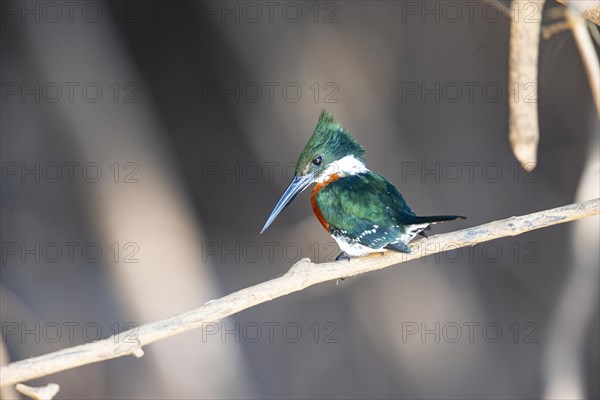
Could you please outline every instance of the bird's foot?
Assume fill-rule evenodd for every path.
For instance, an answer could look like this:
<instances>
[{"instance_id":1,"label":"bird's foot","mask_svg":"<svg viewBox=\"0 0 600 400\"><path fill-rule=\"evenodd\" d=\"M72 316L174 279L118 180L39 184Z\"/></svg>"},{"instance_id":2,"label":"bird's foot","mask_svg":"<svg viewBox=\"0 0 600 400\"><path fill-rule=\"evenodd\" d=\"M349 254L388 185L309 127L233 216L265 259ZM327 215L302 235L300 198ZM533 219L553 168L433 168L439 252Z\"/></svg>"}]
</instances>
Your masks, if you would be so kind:
<instances>
[{"instance_id":1,"label":"bird's foot","mask_svg":"<svg viewBox=\"0 0 600 400\"><path fill-rule=\"evenodd\" d=\"M340 261L344 261L344 260L349 262L350 260L350 258L347 253L343 252L342 252L336 257L335 261L337 262ZM341 281L345 280L345 277L341 277L337 279L336 285Z\"/></svg>"},{"instance_id":2,"label":"bird's foot","mask_svg":"<svg viewBox=\"0 0 600 400\"><path fill-rule=\"evenodd\" d=\"M425 231L426 229L427 231L431 230L431 225L428 226L419 232L419 236L420 235L426 238L427 240L428 238L428 236Z\"/></svg>"},{"instance_id":3,"label":"bird's foot","mask_svg":"<svg viewBox=\"0 0 600 400\"><path fill-rule=\"evenodd\" d=\"M342 251L336 258L335 260L336 262L344 260L346 261L350 261L350 258L347 253Z\"/></svg>"}]
</instances>

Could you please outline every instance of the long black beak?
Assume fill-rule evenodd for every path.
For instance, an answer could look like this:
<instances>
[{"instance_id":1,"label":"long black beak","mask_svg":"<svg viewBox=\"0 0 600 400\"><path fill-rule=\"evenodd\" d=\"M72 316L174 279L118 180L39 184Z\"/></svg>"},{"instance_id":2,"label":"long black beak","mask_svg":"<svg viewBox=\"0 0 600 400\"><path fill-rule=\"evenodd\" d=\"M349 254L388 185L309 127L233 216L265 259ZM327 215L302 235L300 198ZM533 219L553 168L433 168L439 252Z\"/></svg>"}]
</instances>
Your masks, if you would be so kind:
<instances>
[{"instance_id":1,"label":"long black beak","mask_svg":"<svg viewBox=\"0 0 600 400\"><path fill-rule=\"evenodd\" d=\"M310 174L303 176L295 176L294 178L272 211L260 233L261 234L267 229L279 214L284 209L294 200L297 195L305 189L312 183L315 174Z\"/></svg>"}]
</instances>

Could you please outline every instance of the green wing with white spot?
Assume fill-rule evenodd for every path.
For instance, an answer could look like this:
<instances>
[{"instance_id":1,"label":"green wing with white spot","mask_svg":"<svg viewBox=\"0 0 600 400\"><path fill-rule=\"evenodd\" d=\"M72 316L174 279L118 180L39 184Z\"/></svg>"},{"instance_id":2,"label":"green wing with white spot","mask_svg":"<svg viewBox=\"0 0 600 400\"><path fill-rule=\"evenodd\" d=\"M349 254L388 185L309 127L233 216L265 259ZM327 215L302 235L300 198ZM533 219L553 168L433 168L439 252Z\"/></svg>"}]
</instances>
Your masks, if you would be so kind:
<instances>
[{"instance_id":1,"label":"green wing with white spot","mask_svg":"<svg viewBox=\"0 0 600 400\"><path fill-rule=\"evenodd\" d=\"M416 217L396 188L384 178L372 172L367 172L339 179L329 184L318 192L316 198L317 204L325 220L329 223L331 232L341 234L365 246L377 249L398 241L406 231L406 225L410 225Z\"/></svg>"}]
</instances>

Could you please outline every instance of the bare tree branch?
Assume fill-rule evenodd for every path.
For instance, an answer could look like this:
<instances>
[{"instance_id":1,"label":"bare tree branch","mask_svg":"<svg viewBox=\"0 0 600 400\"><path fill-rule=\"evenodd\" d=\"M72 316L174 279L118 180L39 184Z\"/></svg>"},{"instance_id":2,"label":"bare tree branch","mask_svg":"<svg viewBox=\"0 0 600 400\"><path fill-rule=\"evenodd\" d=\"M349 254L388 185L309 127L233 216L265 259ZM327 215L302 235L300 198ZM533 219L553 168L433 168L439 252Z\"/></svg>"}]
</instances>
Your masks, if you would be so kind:
<instances>
[{"instance_id":1,"label":"bare tree branch","mask_svg":"<svg viewBox=\"0 0 600 400\"><path fill-rule=\"evenodd\" d=\"M393 253L391 252L353 259L348 262L336 262L316 264L306 258L299 261L283 276L238 291L219 299L213 300L198 308L166 319L150 323L97 342L80 345L44 355L12 363L0 368L0 386L10 385L84 365L128 355L143 356L142 346L217 322L240 311L322 282L366 273L440 252L474 245L499 238L517 235L534 230L599 214L600 210L600 199L594 199L557 208L517 217L513 217L450 233L433 236L427 240L422 240L411 245L413 251L409 254Z\"/></svg>"},{"instance_id":2,"label":"bare tree branch","mask_svg":"<svg viewBox=\"0 0 600 400\"><path fill-rule=\"evenodd\" d=\"M514 0L512 4L513 18L511 22L509 66L509 88L513 94L509 97L509 139L515 156L525 170L530 171L534 169L537 162L537 150L539 139L539 130L537 100L538 67L539 42L544 0ZM531 15L533 6L535 13Z\"/></svg>"}]
</instances>

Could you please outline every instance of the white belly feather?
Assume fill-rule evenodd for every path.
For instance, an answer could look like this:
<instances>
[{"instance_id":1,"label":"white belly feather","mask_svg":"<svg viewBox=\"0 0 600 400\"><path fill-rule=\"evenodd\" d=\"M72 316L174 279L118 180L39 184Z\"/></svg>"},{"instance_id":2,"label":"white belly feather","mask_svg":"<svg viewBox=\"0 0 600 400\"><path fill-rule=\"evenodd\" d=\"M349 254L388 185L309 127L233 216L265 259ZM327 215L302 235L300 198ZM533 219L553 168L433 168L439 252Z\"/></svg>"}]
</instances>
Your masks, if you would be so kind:
<instances>
[{"instance_id":1,"label":"white belly feather","mask_svg":"<svg viewBox=\"0 0 600 400\"><path fill-rule=\"evenodd\" d=\"M348 256L357 257L366 255L370 253L380 252L384 252L388 250L383 248L379 249L373 249L369 247L362 245L358 243L353 243L350 239L343 237L332 235L332 236L336 241L341 251L345 252Z\"/></svg>"}]
</instances>

